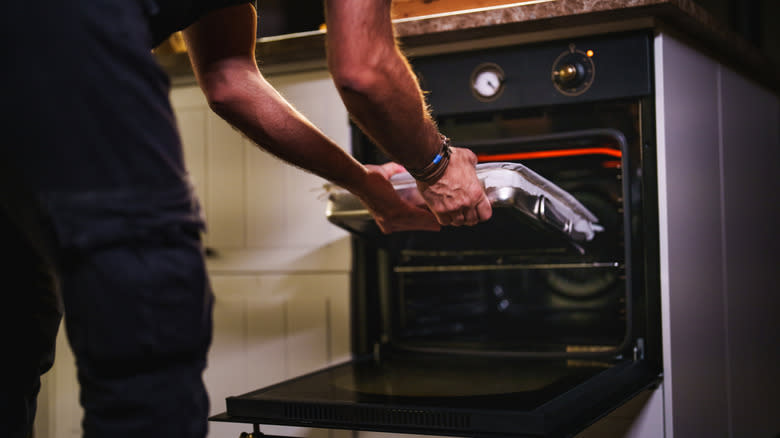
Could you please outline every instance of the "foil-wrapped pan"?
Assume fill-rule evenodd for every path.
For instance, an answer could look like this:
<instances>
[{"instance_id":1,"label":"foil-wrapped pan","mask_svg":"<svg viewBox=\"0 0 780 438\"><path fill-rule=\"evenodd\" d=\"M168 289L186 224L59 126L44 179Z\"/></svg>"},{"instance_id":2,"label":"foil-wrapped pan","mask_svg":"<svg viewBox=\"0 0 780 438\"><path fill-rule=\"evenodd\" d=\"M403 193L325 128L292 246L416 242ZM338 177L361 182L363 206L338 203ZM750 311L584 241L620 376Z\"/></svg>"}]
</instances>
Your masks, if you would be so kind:
<instances>
[{"instance_id":1,"label":"foil-wrapped pan","mask_svg":"<svg viewBox=\"0 0 780 438\"><path fill-rule=\"evenodd\" d=\"M493 208L510 208L575 242L586 242L592 240L598 232L603 231L603 227L598 224L598 218L569 193L522 164L509 162L481 163L476 166L477 176L482 183ZM379 232L369 212L357 197L337 186L325 186L328 193L328 204L326 210L326 216L329 221L347 230L364 236ZM417 186L415 180L407 172L392 176L391 181L397 193L404 199L411 199L417 195Z\"/></svg>"}]
</instances>

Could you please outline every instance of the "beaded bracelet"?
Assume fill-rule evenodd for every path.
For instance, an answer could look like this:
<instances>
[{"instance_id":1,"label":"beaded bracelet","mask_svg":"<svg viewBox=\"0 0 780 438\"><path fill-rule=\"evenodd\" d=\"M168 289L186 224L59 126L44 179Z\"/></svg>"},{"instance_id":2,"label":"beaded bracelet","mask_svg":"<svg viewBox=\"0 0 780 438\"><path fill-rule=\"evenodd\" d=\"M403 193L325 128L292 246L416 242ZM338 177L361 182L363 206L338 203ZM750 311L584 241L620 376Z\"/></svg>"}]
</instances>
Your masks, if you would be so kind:
<instances>
[{"instance_id":1,"label":"beaded bracelet","mask_svg":"<svg viewBox=\"0 0 780 438\"><path fill-rule=\"evenodd\" d=\"M450 150L451 144L450 139L445 136L441 135L441 150L428 165L421 169L407 169L411 176L420 182L432 184L439 180L444 173L449 163L450 155Z\"/></svg>"}]
</instances>

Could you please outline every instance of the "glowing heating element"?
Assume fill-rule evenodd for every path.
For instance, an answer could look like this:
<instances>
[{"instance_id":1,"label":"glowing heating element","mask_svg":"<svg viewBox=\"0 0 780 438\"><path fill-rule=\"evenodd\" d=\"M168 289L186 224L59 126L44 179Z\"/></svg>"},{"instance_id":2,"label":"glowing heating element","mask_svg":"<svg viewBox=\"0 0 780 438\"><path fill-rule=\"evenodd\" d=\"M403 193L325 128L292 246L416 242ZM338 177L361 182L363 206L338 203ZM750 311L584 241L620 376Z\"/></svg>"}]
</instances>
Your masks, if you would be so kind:
<instances>
[{"instance_id":1,"label":"glowing heating element","mask_svg":"<svg viewBox=\"0 0 780 438\"><path fill-rule=\"evenodd\" d=\"M571 156L594 155L606 155L619 158L622 157L622 151L605 147L597 147L595 148L561 149L554 150L538 151L518 152L499 154L477 154L478 162L485 162L522 160L565 157Z\"/></svg>"}]
</instances>

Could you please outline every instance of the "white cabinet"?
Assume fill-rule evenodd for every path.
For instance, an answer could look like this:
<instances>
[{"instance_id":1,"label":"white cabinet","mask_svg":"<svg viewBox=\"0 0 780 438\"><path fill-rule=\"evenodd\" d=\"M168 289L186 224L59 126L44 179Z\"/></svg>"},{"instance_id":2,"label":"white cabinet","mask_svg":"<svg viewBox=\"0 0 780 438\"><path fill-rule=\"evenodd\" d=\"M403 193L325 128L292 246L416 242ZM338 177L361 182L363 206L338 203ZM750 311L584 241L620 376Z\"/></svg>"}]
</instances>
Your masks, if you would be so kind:
<instances>
[{"instance_id":1,"label":"white cabinet","mask_svg":"<svg viewBox=\"0 0 780 438\"><path fill-rule=\"evenodd\" d=\"M777 96L695 49L666 34L658 34L654 42L660 248L663 355L663 385L649 397L641 395L585 430L579 437L742 437L775 436L780 430L780 402L775 392L780 385L780 353L775 336L780 329L777 314L780 305L775 276L778 264L777 249L780 245L776 219L780 214L777 190L780 185L780 174L774 168L780 160L780 101Z\"/></svg>"},{"instance_id":2,"label":"white cabinet","mask_svg":"<svg viewBox=\"0 0 780 438\"><path fill-rule=\"evenodd\" d=\"M774 436L780 431L780 402L775 392L780 385L780 354L775 337L780 328L776 313L780 306L776 283L778 237L777 220L780 210L777 193L780 182L775 166L780 160L780 103L777 96L668 35L660 35L655 40L657 129L661 266L661 288L664 370L664 413L667 438L697 436L719 437Z\"/></svg>"},{"instance_id":3,"label":"white cabinet","mask_svg":"<svg viewBox=\"0 0 780 438\"><path fill-rule=\"evenodd\" d=\"M348 339L349 319L345 318L349 288L347 276L337 273L288 273L282 274L213 275L213 285L217 295L214 314L214 340L209 356L209 364L204 377L210 396L212 414L225 412L225 397L239 394L319 369L328 364L344 361L349 358L350 350ZM237 437L241 431L251 431L251 426L210 423L211 437ZM296 428L264 428L264 432L289 435L328 436L329 431L312 431Z\"/></svg>"}]
</instances>

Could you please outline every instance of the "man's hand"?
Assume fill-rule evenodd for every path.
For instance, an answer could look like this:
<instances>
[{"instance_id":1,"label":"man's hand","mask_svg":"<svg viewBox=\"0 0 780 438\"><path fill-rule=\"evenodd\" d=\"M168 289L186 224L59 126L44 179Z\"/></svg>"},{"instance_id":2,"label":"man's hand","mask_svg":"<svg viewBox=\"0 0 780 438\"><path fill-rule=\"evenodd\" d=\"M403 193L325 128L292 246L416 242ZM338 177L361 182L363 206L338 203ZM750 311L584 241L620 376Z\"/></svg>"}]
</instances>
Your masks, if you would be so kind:
<instances>
[{"instance_id":1,"label":"man's hand","mask_svg":"<svg viewBox=\"0 0 780 438\"><path fill-rule=\"evenodd\" d=\"M443 176L433 184L418 182L417 186L426 203L441 225L450 225L454 226L473 225L486 220L492 216L492 208L481 183L476 176L475 166L477 162L475 154L468 149L452 147L449 164Z\"/></svg>"},{"instance_id":2,"label":"man's hand","mask_svg":"<svg viewBox=\"0 0 780 438\"><path fill-rule=\"evenodd\" d=\"M369 172L368 177L369 191L372 197L363 199L364 203L369 209L381 231L386 234L398 231L420 230L431 231L439 231L440 225L436 218L427 208L423 198L413 190L410 197L402 199L395 190L389 180L392 175L403 172L405 168L395 163L391 162L381 166L365 165Z\"/></svg>"}]
</instances>

